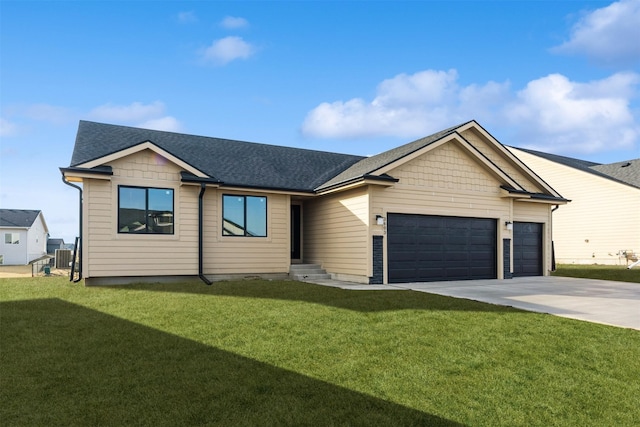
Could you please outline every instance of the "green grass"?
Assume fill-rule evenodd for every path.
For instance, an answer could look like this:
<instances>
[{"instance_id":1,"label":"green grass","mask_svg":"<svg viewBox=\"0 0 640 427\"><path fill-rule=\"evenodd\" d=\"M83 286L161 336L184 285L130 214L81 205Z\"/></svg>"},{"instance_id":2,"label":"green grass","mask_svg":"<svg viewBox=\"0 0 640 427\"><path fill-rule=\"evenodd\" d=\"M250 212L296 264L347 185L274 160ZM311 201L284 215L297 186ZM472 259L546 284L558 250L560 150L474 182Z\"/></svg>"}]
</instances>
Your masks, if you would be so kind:
<instances>
[{"instance_id":1,"label":"green grass","mask_svg":"<svg viewBox=\"0 0 640 427\"><path fill-rule=\"evenodd\" d=\"M89 288L59 278L46 277L31 279L0 279L0 417L4 426L196 425L247 426L263 425L328 426L458 425L485 426L632 426L640 419L640 331L624 329L412 291L350 291L285 281L218 282L209 287L198 282Z\"/></svg>"},{"instance_id":2,"label":"green grass","mask_svg":"<svg viewBox=\"0 0 640 427\"><path fill-rule=\"evenodd\" d=\"M564 264L559 264L553 275L558 276L595 279L640 283L640 265L628 270L626 266L606 265L586 265Z\"/></svg>"}]
</instances>

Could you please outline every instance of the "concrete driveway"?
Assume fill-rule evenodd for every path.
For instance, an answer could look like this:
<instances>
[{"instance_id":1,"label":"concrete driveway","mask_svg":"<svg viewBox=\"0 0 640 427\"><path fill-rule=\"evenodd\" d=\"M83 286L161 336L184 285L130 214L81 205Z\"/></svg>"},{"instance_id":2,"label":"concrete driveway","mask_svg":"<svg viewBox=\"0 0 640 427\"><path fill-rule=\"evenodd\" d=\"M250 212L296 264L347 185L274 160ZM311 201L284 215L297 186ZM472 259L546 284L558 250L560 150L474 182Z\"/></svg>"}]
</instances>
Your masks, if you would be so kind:
<instances>
[{"instance_id":1,"label":"concrete driveway","mask_svg":"<svg viewBox=\"0 0 640 427\"><path fill-rule=\"evenodd\" d=\"M534 277L516 278L509 280L485 280L402 284L393 286L418 291L474 300L500 305L516 307L525 310L550 314L570 318L640 330L640 283L617 282L600 280L544 276L546 277Z\"/></svg>"},{"instance_id":2,"label":"concrete driveway","mask_svg":"<svg viewBox=\"0 0 640 427\"><path fill-rule=\"evenodd\" d=\"M545 276L517 278L509 280L478 280L398 284L390 285L359 285L347 282L327 281L318 281L314 283L349 289L371 290L376 289L405 289L479 301L494 304L513 307L534 312L546 313L569 318L640 330L640 283L633 283Z\"/></svg>"}]
</instances>

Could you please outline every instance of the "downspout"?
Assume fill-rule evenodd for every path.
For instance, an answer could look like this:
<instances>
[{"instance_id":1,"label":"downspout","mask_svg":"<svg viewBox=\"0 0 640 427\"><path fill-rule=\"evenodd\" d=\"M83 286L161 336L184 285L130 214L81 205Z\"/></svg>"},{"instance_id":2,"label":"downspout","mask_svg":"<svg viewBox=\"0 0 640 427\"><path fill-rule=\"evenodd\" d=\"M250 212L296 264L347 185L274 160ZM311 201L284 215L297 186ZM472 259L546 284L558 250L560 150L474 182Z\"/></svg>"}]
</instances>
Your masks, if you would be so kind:
<instances>
[{"instance_id":1,"label":"downspout","mask_svg":"<svg viewBox=\"0 0 640 427\"><path fill-rule=\"evenodd\" d=\"M205 183L201 183L201 188L199 194L198 207L199 205L198 218L198 266L199 270L198 274L200 279L207 285L211 285L213 283L203 274L203 199L206 188Z\"/></svg>"},{"instance_id":2,"label":"downspout","mask_svg":"<svg viewBox=\"0 0 640 427\"><path fill-rule=\"evenodd\" d=\"M77 185L71 183L66 180L63 173L62 178L63 183L77 189L79 192L79 230L80 254L78 264L78 278L74 280L75 260L75 255L74 258L74 265L70 273L70 281L76 283L82 280L82 249L83 241L82 237L83 223L83 217L82 213L83 209L83 191L81 187Z\"/></svg>"},{"instance_id":3,"label":"downspout","mask_svg":"<svg viewBox=\"0 0 640 427\"><path fill-rule=\"evenodd\" d=\"M551 248L551 254L552 260L551 271L556 271L555 246L554 248L554 244L553 237L552 235ZM555 205L555 206L551 211L552 231L553 234L553 212L559 209L559 205Z\"/></svg>"}]
</instances>

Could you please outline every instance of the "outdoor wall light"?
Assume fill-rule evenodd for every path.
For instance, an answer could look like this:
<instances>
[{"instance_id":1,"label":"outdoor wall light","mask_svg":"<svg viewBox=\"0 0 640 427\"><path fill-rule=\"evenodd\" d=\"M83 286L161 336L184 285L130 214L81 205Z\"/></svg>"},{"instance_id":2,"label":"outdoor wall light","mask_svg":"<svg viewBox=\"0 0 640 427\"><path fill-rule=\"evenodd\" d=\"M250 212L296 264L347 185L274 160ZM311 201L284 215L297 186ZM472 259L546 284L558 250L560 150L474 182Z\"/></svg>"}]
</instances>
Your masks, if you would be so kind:
<instances>
[{"instance_id":1,"label":"outdoor wall light","mask_svg":"<svg viewBox=\"0 0 640 427\"><path fill-rule=\"evenodd\" d=\"M513 223L510 221L506 221L505 224L507 230L513 230Z\"/></svg>"},{"instance_id":2,"label":"outdoor wall light","mask_svg":"<svg viewBox=\"0 0 640 427\"><path fill-rule=\"evenodd\" d=\"M384 225L385 223L385 219L384 217L380 215L376 215L376 224L379 225Z\"/></svg>"}]
</instances>

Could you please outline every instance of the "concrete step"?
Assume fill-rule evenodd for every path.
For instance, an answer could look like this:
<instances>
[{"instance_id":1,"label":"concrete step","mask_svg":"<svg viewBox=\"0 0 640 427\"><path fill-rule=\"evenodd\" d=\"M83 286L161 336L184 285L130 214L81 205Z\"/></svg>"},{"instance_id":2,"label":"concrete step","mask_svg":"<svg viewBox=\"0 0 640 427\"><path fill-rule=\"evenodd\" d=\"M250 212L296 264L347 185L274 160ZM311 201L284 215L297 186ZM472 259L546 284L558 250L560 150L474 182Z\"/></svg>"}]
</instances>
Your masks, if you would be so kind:
<instances>
[{"instance_id":1,"label":"concrete step","mask_svg":"<svg viewBox=\"0 0 640 427\"><path fill-rule=\"evenodd\" d=\"M291 278L295 280L301 281L314 280L321 280L330 279L331 275L326 273L322 274L323 273L311 273L309 274L294 274L290 275Z\"/></svg>"},{"instance_id":2,"label":"concrete step","mask_svg":"<svg viewBox=\"0 0 640 427\"><path fill-rule=\"evenodd\" d=\"M314 264L292 264L290 267L290 272L289 274L292 279L297 280L303 281L308 280L316 280L329 279L332 277L323 270L320 265Z\"/></svg>"}]
</instances>

